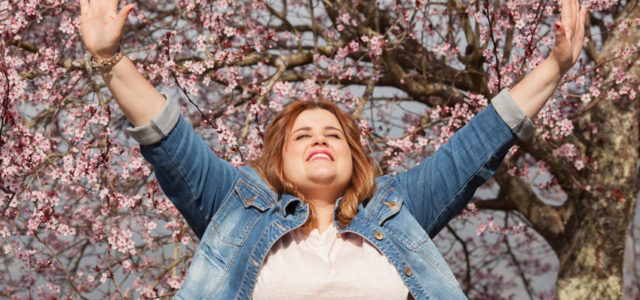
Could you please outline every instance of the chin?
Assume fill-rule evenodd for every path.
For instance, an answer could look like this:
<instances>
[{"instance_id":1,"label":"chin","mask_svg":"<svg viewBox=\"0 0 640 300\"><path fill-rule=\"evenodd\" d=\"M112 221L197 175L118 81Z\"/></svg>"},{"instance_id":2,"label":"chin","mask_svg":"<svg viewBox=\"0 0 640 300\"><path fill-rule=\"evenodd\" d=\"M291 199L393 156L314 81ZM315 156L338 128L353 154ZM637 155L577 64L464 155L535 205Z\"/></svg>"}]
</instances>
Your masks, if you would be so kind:
<instances>
[{"instance_id":1,"label":"chin","mask_svg":"<svg viewBox=\"0 0 640 300\"><path fill-rule=\"evenodd\" d=\"M310 181L317 185L326 185L333 184L336 178L337 177L333 174L324 174L320 175L321 174L313 176L309 176L309 181Z\"/></svg>"}]
</instances>

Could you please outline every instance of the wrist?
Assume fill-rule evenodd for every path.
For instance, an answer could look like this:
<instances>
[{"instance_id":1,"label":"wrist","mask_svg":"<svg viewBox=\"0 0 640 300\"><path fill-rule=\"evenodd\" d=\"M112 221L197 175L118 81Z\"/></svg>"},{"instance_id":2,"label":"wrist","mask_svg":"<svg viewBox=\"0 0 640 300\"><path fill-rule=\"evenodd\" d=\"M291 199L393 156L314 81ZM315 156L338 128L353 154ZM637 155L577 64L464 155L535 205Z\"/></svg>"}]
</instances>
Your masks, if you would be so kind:
<instances>
[{"instance_id":1,"label":"wrist","mask_svg":"<svg viewBox=\"0 0 640 300\"><path fill-rule=\"evenodd\" d=\"M551 55L551 56L547 57L539 66L542 70L543 68L545 72L549 77L559 81L564 75L568 70L565 66L564 68L561 62L560 62Z\"/></svg>"},{"instance_id":2,"label":"wrist","mask_svg":"<svg viewBox=\"0 0 640 300\"><path fill-rule=\"evenodd\" d=\"M90 61L91 68L95 71L108 71L122 59L124 55L120 46L118 46L115 53L111 57L102 58L97 56L93 56Z\"/></svg>"},{"instance_id":3,"label":"wrist","mask_svg":"<svg viewBox=\"0 0 640 300\"><path fill-rule=\"evenodd\" d=\"M98 54L92 55L93 60L97 62L101 62L106 61L115 56L116 53L114 52L115 53L108 55L110 54L103 54L105 55Z\"/></svg>"},{"instance_id":4,"label":"wrist","mask_svg":"<svg viewBox=\"0 0 640 300\"><path fill-rule=\"evenodd\" d=\"M120 46L119 44L114 44L116 45L111 45L107 47L99 47L99 48L95 46L91 47L92 48L87 47L93 59L98 62L107 60L111 58L116 55Z\"/></svg>"},{"instance_id":5,"label":"wrist","mask_svg":"<svg viewBox=\"0 0 640 300\"><path fill-rule=\"evenodd\" d=\"M572 66L572 64L567 64L567 63L560 60L553 54L555 53L551 53L544 61L545 64L549 65L549 69L550 68L559 73L561 78Z\"/></svg>"}]
</instances>

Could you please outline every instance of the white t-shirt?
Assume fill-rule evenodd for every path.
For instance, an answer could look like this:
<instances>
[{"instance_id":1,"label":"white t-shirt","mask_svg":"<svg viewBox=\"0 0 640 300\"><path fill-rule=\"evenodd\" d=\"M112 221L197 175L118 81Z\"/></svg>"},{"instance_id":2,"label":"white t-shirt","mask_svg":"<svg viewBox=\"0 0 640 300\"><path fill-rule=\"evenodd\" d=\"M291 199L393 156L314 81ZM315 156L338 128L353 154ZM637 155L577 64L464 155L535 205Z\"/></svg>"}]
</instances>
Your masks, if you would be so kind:
<instances>
[{"instance_id":1,"label":"white t-shirt","mask_svg":"<svg viewBox=\"0 0 640 300\"><path fill-rule=\"evenodd\" d=\"M276 242L268 254L258 276L252 300L281 299L293 300L298 299L365 299L406 300L409 294L408 290L392 264L372 245L357 234L347 233L337 236L338 230L332 225L321 234L316 228L306 238L301 228L288 233Z\"/></svg>"}]
</instances>

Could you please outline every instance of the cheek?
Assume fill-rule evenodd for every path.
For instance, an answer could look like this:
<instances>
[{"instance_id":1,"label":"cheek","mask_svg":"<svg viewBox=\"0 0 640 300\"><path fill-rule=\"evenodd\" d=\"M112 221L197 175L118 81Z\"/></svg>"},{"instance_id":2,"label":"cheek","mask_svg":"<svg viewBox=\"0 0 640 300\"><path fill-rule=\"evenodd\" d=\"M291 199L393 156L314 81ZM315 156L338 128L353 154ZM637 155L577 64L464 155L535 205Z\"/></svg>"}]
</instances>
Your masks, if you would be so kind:
<instances>
[{"instance_id":1,"label":"cheek","mask_svg":"<svg viewBox=\"0 0 640 300\"><path fill-rule=\"evenodd\" d=\"M343 158L344 163L343 165L345 169L345 171L351 174L353 170L352 171L353 165L353 158L351 154L351 151L348 145L349 144L344 144L341 150L341 155Z\"/></svg>"},{"instance_id":2,"label":"cheek","mask_svg":"<svg viewBox=\"0 0 640 300\"><path fill-rule=\"evenodd\" d=\"M304 149L303 148L300 144L292 143L287 143L285 146L282 154L285 161L288 161L299 156L303 153Z\"/></svg>"},{"instance_id":3,"label":"cheek","mask_svg":"<svg viewBox=\"0 0 640 300\"><path fill-rule=\"evenodd\" d=\"M300 156L300 147L296 147L296 145L287 144L284 148L282 153L282 157L283 171L286 178L290 179L296 177L294 173L301 167L296 164L299 164L297 160L293 158Z\"/></svg>"}]
</instances>

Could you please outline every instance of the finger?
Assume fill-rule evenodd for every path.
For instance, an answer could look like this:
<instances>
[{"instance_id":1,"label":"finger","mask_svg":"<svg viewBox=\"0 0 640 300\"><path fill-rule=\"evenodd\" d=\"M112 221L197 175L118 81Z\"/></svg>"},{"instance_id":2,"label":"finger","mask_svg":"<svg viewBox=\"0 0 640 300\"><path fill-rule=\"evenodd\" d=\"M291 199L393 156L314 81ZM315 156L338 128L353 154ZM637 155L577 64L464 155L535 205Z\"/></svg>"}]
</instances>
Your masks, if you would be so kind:
<instances>
[{"instance_id":1,"label":"finger","mask_svg":"<svg viewBox=\"0 0 640 300\"><path fill-rule=\"evenodd\" d=\"M81 15L86 15L88 13L89 7L89 1L87 0L80 0Z\"/></svg>"},{"instance_id":2,"label":"finger","mask_svg":"<svg viewBox=\"0 0 640 300\"><path fill-rule=\"evenodd\" d=\"M575 2L578 0L567 0L568 4L567 6L567 10L566 19L562 21L567 25L567 31L572 31L570 30L574 27L575 19Z\"/></svg>"},{"instance_id":3,"label":"finger","mask_svg":"<svg viewBox=\"0 0 640 300\"><path fill-rule=\"evenodd\" d=\"M573 10L573 17L575 20L576 24L578 23L580 18L579 19L580 13L580 5L579 0L572 0L574 1Z\"/></svg>"},{"instance_id":4,"label":"finger","mask_svg":"<svg viewBox=\"0 0 640 300\"><path fill-rule=\"evenodd\" d=\"M578 7L578 11L576 13L577 25L580 27L584 27L586 11L586 6L583 5Z\"/></svg>"},{"instance_id":5,"label":"finger","mask_svg":"<svg viewBox=\"0 0 640 300\"><path fill-rule=\"evenodd\" d=\"M582 7L580 10L579 14L577 19L578 19L576 32L576 36L580 39L580 48L582 45L582 43L584 39L585 31L585 25L586 11L586 7Z\"/></svg>"},{"instance_id":6,"label":"finger","mask_svg":"<svg viewBox=\"0 0 640 300\"><path fill-rule=\"evenodd\" d=\"M576 23L578 20L576 12L576 7L578 7L578 0L567 0L568 4L567 9L567 13L566 17L563 21L563 25L566 27L564 29L567 33L567 37L569 41L572 41L575 34L576 27Z\"/></svg>"},{"instance_id":7,"label":"finger","mask_svg":"<svg viewBox=\"0 0 640 300\"><path fill-rule=\"evenodd\" d=\"M102 14L109 13L117 14L117 10L118 0L88 0L93 4L94 2L96 7Z\"/></svg>"},{"instance_id":8,"label":"finger","mask_svg":"<svg viewBox=\"0 0 640 300\"><path fill-rule=\"evenodd\" d=\"M129 13L135 8L136 4L129 4L127 5L121 9L116 18L117 25L121 28L124 27L125 24Z\"/></svg>"},{"instance_id":9,"label":"finger","mask_svg":"<svg viewBox=\"0 0 640 300\"><path fill-rule=\"evenodd\" d=\"M578 58L583 47L585 30L584 23L586 11L586 7L582 7L578 12L576 16L576 19L573 38L571 42L572 42L572 49L574 58L576 59Z\"/></svg>"},{"instance_id":10,"label":"finger","mask_svg":"<svg viewBox=\"0 0 640 300\"><path fill-rule=\"evenodd\" d=\"M570 9L569 6L570 6L569 2L572 0L562 0L561 11L560 19L562 23L566 23L569 17L569 13Z\"/></svg>"},{"instance_id":11,"label":"finger","mask_svg":"<svg viewBox=\"0 0 640 300\"><path fill-rule=\"evenodd\" d=\"M565 38L566 33L565 26L563 23L558 21L558 22L555 23L556 31L556 39Z\"/></svg>"},{"instance_id":12,"label":"finger","mask_svg":"<svg viewBox=\"0 0 640 300\"><path fill-rule=\"evenodd\" d=\"M580 6L579 2L577 6L576 4L576 13L575 11L576 18L575 25L574 25L576 33L578 33L580 32L580 28L584 28L584 24L582 16L582 10L584 10L584 8L580 8Z\"/></svg>"},{"instance_id":13,"label":"finger","mask_svg":"<svg viewBox=\"0 0 640 300\"><path fill-rule=\"evenodd\" d=\"M98 0L96 1L101 1L105 2L106 5L115 12L117 12L117 11L119 0Z\"/></svg>"}]
</instances>

